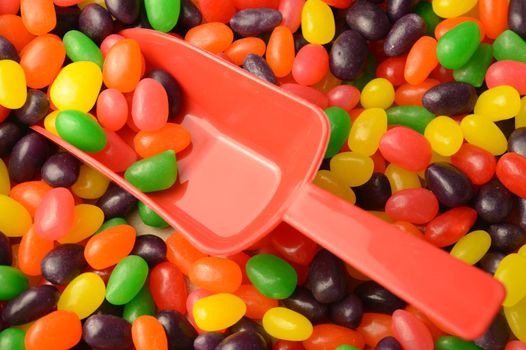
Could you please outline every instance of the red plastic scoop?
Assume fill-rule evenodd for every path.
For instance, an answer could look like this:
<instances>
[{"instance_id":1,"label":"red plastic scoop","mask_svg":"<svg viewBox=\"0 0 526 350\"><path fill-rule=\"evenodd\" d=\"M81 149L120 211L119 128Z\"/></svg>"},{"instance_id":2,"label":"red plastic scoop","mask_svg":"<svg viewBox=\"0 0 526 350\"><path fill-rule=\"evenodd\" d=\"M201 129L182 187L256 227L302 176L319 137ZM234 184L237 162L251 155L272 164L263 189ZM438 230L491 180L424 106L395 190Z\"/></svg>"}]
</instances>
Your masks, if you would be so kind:
<instances>
[{"instance_id":1,"label":"red plastic scoop","mask_svg":"<svg viewBox=\"0 0 526 350\"><path fill-rule=\"evenodd\" d=\"M497 312L504 297L504 287L488 275L453 258L443 251L396 228L317 187L311 183L322 160L330 132L329 124L323 111L255 77L211 54L207 53L171 36L143 29L129 29L122 34L138 41L150 65L168 70L180 83L184 92L185 111L182 123L192 134L192 149L178 160L179 182L171 189L158 193L144 194L96 160L37 126L37 130L109 177L153 209L201 250L211 254L228 255L246 248L284 221L291 225L416 307L453 333L466 338L474 338L480 336Z\"/></svg>"}]
</instances>

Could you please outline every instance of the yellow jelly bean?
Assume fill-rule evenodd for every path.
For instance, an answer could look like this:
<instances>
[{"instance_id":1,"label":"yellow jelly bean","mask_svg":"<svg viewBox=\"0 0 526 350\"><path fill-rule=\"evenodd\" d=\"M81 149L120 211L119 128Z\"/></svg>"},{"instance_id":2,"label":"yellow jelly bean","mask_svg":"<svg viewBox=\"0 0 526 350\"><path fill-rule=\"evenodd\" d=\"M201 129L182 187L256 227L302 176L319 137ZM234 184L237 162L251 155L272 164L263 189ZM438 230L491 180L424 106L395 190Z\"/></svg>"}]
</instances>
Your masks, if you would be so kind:
<instances>
[{"instance_id":1,"label":"yellow jelly bean","mask_svg":"<svg viewBox=\"0 0 526 350\"><path fill-rule=\"evenodd\" d=\"M69 283L62 293L57 304L57 309L60 310L70 311L76 313L80 319L84 319L93 313L104 301L106 289L104 282L100 276L92 272L87 272L78 276Z\"/></svg>"},{"instance_id":2,"label":"yellow jelly bean","mask_svg":"<svg viewBox=\"0 0 526 350\"><path fill-rule=\"evenodd\" d=\"M323 45L329 43L333 38L335 34L335 22L333 13L329 5L321 0L307 0L302 9L301 24L303 37L310 43Z\"/></svg>"},{"instance_id":3,"label":"yellow jelly bean","mask_svg":"<svg viewBox=\"0 0 526 350\"><path fill-rule=\"evenodd\" d=\"M395 96L395 92L394 88L392 84L389 80L382 78L376 78L367 83L363 89L361 93L360 101L363 108L374 108L374 107L386 109L390 107L393 104Z\"/></svg>"},{"instance_id":4,"label":"yellow jelly bean","mask_svg":"<svg viewBox=\"0 0 526 350\"><path fill-rule=\"evenodd\" d=\"M3 160L0 157L0 194L4 195L8 195L10 190L10 181L8 171L6 166Z\"/></svg>"},{"instance_id":5,"label":"yellow jelly bean","mask_svg":"<svg viewBox=\"0 0 526 350\"><path fill-rule=\"evenodd\" d=\"M32 220L31 216L27 210L23 205L6 195L0 194L0 232L2 232L9 237L21 237L28 231L32 224Z\"/></svg>"},{"instance_id":6,"label":"yellow jelly bean","mask_svg":"<svg viewBox=\"0 0 526 350\"><path fill-rule=\"evenodd\" d=\"M16 61L8 60L0 60L0 105L10 109L17 109L23 106L27 97L27 89L25 75L23 68Z\"/></svg>"},{"instance_id":7,"label":"yellow jelly bean","mask_svg":"<svg viewBox=\"0 0 526 350\"><path fill-rule=\"evenodd\" d=\"M107 8L105 1L106 0L84 0L79 3L78 6L81 10L87 6L91 4L97 4L103 7L103 8Z\"/></svg>"},{"instance_id":8,"label":"yellow jelly bean","mask_svg":"<svg viewBox=\"0 0 526 350\"><path fill-rule=\"evenodd\" d=\"M275 338L291 341L303 341L310 337L313 331L313 327L310 321L306 317L299 313L284 307L276 307L268 310L265 313L262 320L263 327L268 334Z\"/></svg>"},{"instance_id":9,"label":"yellow jelly bean","mask_svg":"<svg viewBox=\"0 0 526 350\"><path fill-rule=\"evenodd\" d=\"M526 127L526 96L521 98L521 105L520 109L515 118L515 128Z\"/></svg>"},{"instance_id":10,"label":"yellow jelly bean","mask_svg":"<svg viewBox=\"0 0 526 350\"><path fill-rule=\"evenodd\" d=\"M371 108L363 111L353 123L348 138L348 145L351 150L365 155L370 156L374 154L378 148L381 137L387 130L387 115L384 109L378 108Z\"/></svg>"},{"instance_id":11,"label":"yellow jelly bean","mask_svg":"<svg viewBox=\"0 0 526 350\"><path fill-rule=\"evenodd\" d=\"M56 123L56 119L60 111L53 111L46 116L44 120L44 126L46 130L53 134L57 136L59 136L55 123Z\"/></svg>"},{"instance_id":12,"label":"yellow jelly bean","mask_svg":"<svg viewBox=\"0 0 526 350\"><path fill-rule=\"evenodd\" d=\"M516 304L510 307L503 307L505 317L510 328L514 336L522 342L526 342L526 298L523 298Z\"/></svg>"},{"instance_id":13,"label":"yellow jelly bean","mask_svg":"<svg viewBox=\"0 0 526 350\"><path fill-rule=\"evenodd\" d=\"M432 0L432 8L436 15L443 18L451 18L460 16L470 11L477 4L478 0Z\"/></svg>"},{"instance_id":14,"label":"yellow jelly bean","mask_svg":"<svg viewBox=\"0 0 526 350\"><path fill-rule=\"evenodd\" d=\"M421 184L417 173L409 171L396 165L391 163L386 167L385 174L389 181L392 193L394 193L404 189L417 188L421 188Z\"/></svg>"},{"instance_id":15,"label":"yellow jelly bean","mask_svg":"<svg viewBox=\"0 0 526 350\"><path fill-rule=\"evenodd\" d=\"M80 61L69 64L61 70L51 86L50 95L52 101L57 108L61 110L73 109L87 112L91 110L95 104L102 85L102 73L100 67L95 63L88 61Z\"/></svg>"},{"instance_id":16,"label":"yellow jelly bean","mask_svg":"<svg viewBox=\"0 0 526 350\"><path fill-rule=\"evenodd\" d=\"M342 152L333 157L330 162L330 170L336 176L347 186L354 187L362 185L370 179L374 170L374 162L370 157L354 152Z\"/></svg>"},{"instance_id":17,"label":"yellow jelly bean","mask_svg":"<svg viewBox=\"0 0 526 350\"><path fill-rule=\"evenodd\" d=\"M354 204L356 201L356 196L353 190L349 187L344 185L342 181L334 174L328 170L321 170L317 172L317 173L313 181L314 184L333 194Z\"/></svg>"},{"instance_id":18,"label":"yellow jelly bean","mask_svg":"<svg viewBox=\"0 0 526 350\"><path fill-rule=\"evenodd\" d=\"M495 123L487 118L473 114L463 118L460 125L465 138L468 143L475 145L486 150L494 155L502 155L507 149L507 139Z\"/></svg>"},{"instance_id":19,"label":"yellow jelly bean","mask_svg":"<svg viewBox=\"0 0 526 350\"><path fill-rule=\"evenodd\" d=\"M450 156L456 153L460 148L464 139L461 127L456 121L449 117L445 116L439 116L435 118L426 126L424 134L425 138L429 141L434 152L444 156Z\"/></svg>"},{"instance_id":20,"label":"yellow jelly bean","mask_svg":"<svg viewBox=\"0 0 526 350\"><path fill-rule=\"evenodd\" d=\"M505 286L507 293L502 305L508 307L515 305L523 298L526 296L526 274L523 272L526 271L526 257L515 253L505 256L498 266L494 276L498 280Z\"/></svg>"},{"instance_id":21,"label":"yellow jelly bean","mask_svg":"<svg viewBox=\"0 0 526 350\"><path fill-rule=\"evenodd\" d=\"M103 223L104 219L104 213L100 208L94 205L86 204L79 204L74 208L75 217L72 229L70 231L65 237L59 240L60 244L71 243L77 243L93 235L100 227Z\"/></svg>"},{"instance_id":22,"label":"yellow jelly bean","mask_svg":"<svg viewBox=\"0 0 526 350\"><path fill-rule=\"evenodd\" d=\"M482 230L477 230L467 234L463 237L455 244L450 252L450 254L467 263L473 265L479 261L487 252L491 245L491 237L486 231Z\"/></svg>"},{"instance_id":23,"label":"yellow jelly bean","mask_svg":"<svg viewBox=\"0 0 526 350\"><path fill-rule=\"evenodd\" d=\"M101 197L106 191L109 185L109 179L102 174L96 170L86 165L81 165L78 178L76 182L72 185L71 189L75 195L83 199L97 199Z\"/></svg>"},{"instance_id":24,"label":"yellow jelly bean","mask_svg":"<svg viewBox=\"0 0 526 350\"><path fill-rule=\"evenodd\" d=\"M515 117L519 112L521 108L521 99L517 90L510 86L502 85L504 86L498 86L485 91L479 97L474 108L474 114L483 116L493 121L496 121L508 119Z\"/></svg>"},{"instance_id":25,"label":"yellow jelly bean","mask_svg":"<svg viewBox=\"0 0 526 350\"><path fill-rule=\"evenodd\" d=\"M218 293L198 300L194 304L192 312L197 326L201 329L207 331L218 331L230 327L240 320L245 314L246 310L246 306L242 299L230 293Z\"/></svg>"}]
</instances>

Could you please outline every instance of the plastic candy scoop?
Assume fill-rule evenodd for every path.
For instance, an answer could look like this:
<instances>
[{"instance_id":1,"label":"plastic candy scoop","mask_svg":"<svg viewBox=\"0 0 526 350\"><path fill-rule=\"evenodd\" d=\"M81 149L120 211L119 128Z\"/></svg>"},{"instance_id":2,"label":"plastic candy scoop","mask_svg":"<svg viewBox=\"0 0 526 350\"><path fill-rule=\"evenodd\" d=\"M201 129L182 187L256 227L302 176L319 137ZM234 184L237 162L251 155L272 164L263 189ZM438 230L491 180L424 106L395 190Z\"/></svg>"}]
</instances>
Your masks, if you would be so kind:
<instances>
[{"instance_id":1,"label":"plastic candy scoop","mask_svg":"<svg viewBox=\"0 0 526 350\"><path fill-rule=\"evenodd\" d=\"M144 29L128 29L122 35L138 41L149 64L167 70L180 82L184 95L183 124L192 134L192 148L178 159L179 181L171 189L155 193L143 194L103 164L39 127L35 129L107 176L152 208L171 225L182 233L198 248L210 254L229 255L248 247L284 221L292 226L421 310L449 331L465 338L475 338L482 334L498 310L504 297L504 287L487 274L451 257L445 252L404 232L310 183L323 158L330 131L328 120L321 109L290 95L213 55L196 48L172 36Z\"/></svg>"}]
</instances>

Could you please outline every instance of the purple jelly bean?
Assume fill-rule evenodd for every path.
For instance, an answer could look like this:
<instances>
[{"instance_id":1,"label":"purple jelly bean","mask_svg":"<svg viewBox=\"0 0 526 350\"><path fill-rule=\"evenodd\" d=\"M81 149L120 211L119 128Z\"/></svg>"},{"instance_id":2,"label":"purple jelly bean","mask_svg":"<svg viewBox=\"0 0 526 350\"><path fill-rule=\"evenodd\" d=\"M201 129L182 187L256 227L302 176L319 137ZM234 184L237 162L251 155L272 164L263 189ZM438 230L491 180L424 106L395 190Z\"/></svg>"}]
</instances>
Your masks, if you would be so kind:
<instances>
[{"instance_id":1,"label":"purple jelly bean","mask_svg":"<svg viewBox=\"0 0 526 350\"><path fill-rule=\"evenodd\" d=\"M510 331L507 322L505 318L502 314L498 313L493 321L485 333L480 337L474 340L474 343L480 347L485 350L500 350L504 349L510 335Z\"/></svg>"},{"instance_id":2,"label":"purple jelly bean","mask_svg":"<svg viewBox=\"0 0 526 350\"><path fill-rule=\"evenodd\" d=\"M41 167L53 151L53 148L47 139L36 133L30 133L19 140L13 148L11 154L8 166L9 176L15 182L19 183L33 180L39 172Z\"/></svg>"},{"instance_id":3,"label":"purple jelly bean","mask_svg":"<svg viewBox=\"0 0 526 350\"><path fill-rule=\"evenodd\" d=\"M464 114L472 112L478 97L475 88L469 84L458 82L447 82L435 86L428 90L424 95L422 99L423 106L431 112L437 115L448 115L450 116Z\"/></svg>"},{"instance_id":4,"label":"purple jelly bean","mask_svg":"<svg viewBox=\"0 0 526 350\"><path fill-rule=\"evenodd\" d=\"M400 344L395 338L391 336L389 336L382 338L377 344L374 350L403 350L402 346Z\"/></svg>"},{"instance_id":5,"label":"purple jelly bean","mask_svg":"<svg viewBox=\"0 0 526 350\"><path fill-rule=\"evenodd\" d=\"M110 219L114 217L124 217L130 213L136 206L137 202L137 199L116 184L112 183L102 197L98 199L97 204L102 210L104 213L106 220Z\"/></svg>"},{"instance_id":6,"label":"purple jelly bean","mask_svg":"<svg viewBox=\"0 0 526 350\"><path fill-rule=\"evenodd\" d=\"M513 252L524 244L526 239L525 238L522 228L516 225L508 223L499 223L488 226L488 232L491 237L491 249L507 254L509 254Z\"/></svg>"},{"instance_id":7,"label":"purple jelly bean","mask_svg":"<svg viewBox=\"0 0 526 350\"><path fill-rule=\"evenodd\" d=\"M52 33L62 38L64 34L71 30L79 30L78 24L81 11L77 6L63 7L56 6L55 8L57 20L57 24L53 30Z\"/></svg>"},{"instance_id":8,"label":"purple jelly bean","mask_svg":"<svg viewBox=\"0 0 526 350\"><path fill-rule=\"evenodd\" d=\"M389 32L384 43L384 53L389 57L398 56L407 53L418 39L426 33L426 26L424 20L419 15L412 13L413 14L408 14L400 18L394 23Z\"/></svg>"},{"instance_id":9,"label":"purple jelly bean","mask_svg":"<svg viewBox=\"0 0 526 350\"><path fill-rule=\"evenodd\" d=\"M105 0L105 3L110 13L118 20L124 24L131 24L137 20L139 16L141 7L141 0Z\"/></svg>"},{"instance_id":10,"label":"purple jelly bean","mask_svg":"<svg viewBox=\"0 0 526 350\"><path fill-rule=\"evenodd\" d=\"M243 66L244 69L258 77L269 82L273 84L277 84L277 80L272 70L267 63L264 58L255 54L249 54L245 59Z\"/></svg>"},{"instance_id":11,"label":"purple jelly bean","mask_svg":"<svg viewBox=\"0 0 526 350\"><path fill-rule=\"evenodd\" d=\"M179 84L175 78L169 73L164 70L160 69L152 69L146 76L147 78L151 78L155 80L161 84L164 88L166 92L168 97L169 109L169 118L172 119L178 116L182 109L183 103L183 98L181 88Z\"/></svg>"},{"instance_id":12,"label":"purple jelly bean","mask_svg":"<svg viewBox=\"0 0 526 350\"><path fill-rule=\"evenodd\" d=\"M401 309L407 306L405 302L385 288L373 281L367 281L357 286L354 292L362 301L365 311L370 312L375 312L389 314L393 313L397 309Z\"/></svg>"},{"instance_id":13,"label":"purple jelly bean","mask_svg":"<svg viewBox=\"0 0 526 350\"><path fill-rule=\"evenodd\" d=\"M447 163L432 163L426 170L425 174L427 186L436 196L440 203L448 207L456 207L466 204L473 196L473 189L471 183L466 175L455 167Z\"/></svg>"},{"instance_id":14,"label":"purple jelly bean","mask_svg":"<svg viewBox=\"0 0 526 350\"><path fill-rule=\"evenodd\" d=\"M518 225L524 230L526 230L526 199L518 197L517 196L516 203L518 215Z\"/></svg>"},{"instance_id":15,"label":"purple jelly bean","mask_svg":"<svg viewBox=\"0 0 526 350\"><path fill-rule=\"evenodd\" d=\"M197 333L185 316L174 310L166 310L157 312L156 317L163 326L167 335L168 341L168 348L171 350L189 350L193 349L194 340L196 339Z\"/></svg>"},{"instance_id":16,"label":"purple jelly bean","mask_svg":"<svg viewBox=\"0 0 526 350\"><path fill-rule=\"evenodd\" d=\"M84 257L84 247L77 244L63 244L56 247L47 254L42 260L41 265L42 274L45 279L54 284L61 285L67 284L82 272L87 265L87 263Z\"/></svg>"},{"instance_id":17,"label":"purple jelly bean","mask_svg":"<svg viewBox=\"0 0 526 350\"><path fill-rule=\"evenodd\" d=\"M508 140L508 151L510 152L514 152L526 157L526 127L522 127L514 130L511 134Z\"/></svg>"},{"instance_id":18,"label":"purple jelly bean","mask_svg":"<svg viewBox=\"0 0 526 350\"><path fill-rule=\"evenodd\" d=\"M215 350L218 345L222 342L225 337L223 334L215 332L209 332L207 333L203 333L196 337L193 344L193 350Z\"/></svg>"},{"instance_id":19,"label":"purple jelly bean","mask_svg":"<svg viewBox=\"0 0 526 350\"><path fill-rule=\"evenodd\" d=\"M522 0L510 0L509 4L508 15L508 23L509 29L513 31L519 35L524 39L526 39L526 2Z\"/></svg>"},{"instance_id":20,"label":"purple jelly bean","mask_svg":"<svg viewBox=\"0 0 526 350\"><path fill-rule=\"evenodd\" d=\"M290 297L281 301L281 304L286 307L301 314L307 318L313 323L320 323L326 321L328 316L328 309L327 305L321 303L316 300L312 294L307 288L299 286Z\"/></svg>"},{"instance_id":21,"label":"purple jelly bean","mask_svg":"<svg viewBox=\"0 0 526 350\"><path fill-rule=\"evenodd\" d=\"M363 313L363 305L361 299L354 294L350 294L342 300L337 302L330 305L330 313L331 321L336 324L346 327L355 329L354 328L358 327L362 319Z\"/></svg>"},{"instance_id":22,"label":"purple jelly bean","mask_svg":"<svg viewBox=\"0 0 526 350\"><path fill-rule=\"evenodd\" d=\"M113 21L110 13L100 5L96 4L90 4L82 10L79 19L79 29L96 43L99 44L109 35L113 32Z\"/></svg>"},{"instance_id":23,"label":"purple jelly bean","mask_svg":"<svg viewBox=\"0 0 526 350\"><path fill-rule=\"evenodd\" d=\"M387 4L386 11L389 18L391 22L395 22L402 17L410 13L411 13L413 6L420 0L387 0Z\"/></svg>"},{"instance_id":24,"label":"purple jelly bean","mask_svg":"<svg viewBox=\"0 0 526 350\"><path fill-rule=\"evenodd\" d=\"M363 185L353 188L357 199L357 205L361 208L368 210L376 210L383 211L386 203L391 195L391 188L387 177L382 173L373 173L370 179Z\"/></svg>"},{"instance_id":25,"label":"purple jelly bean","mask_svg":"<svg viewBox=\"0 0 526 350\"><path fill-rule=\"evenodd\" d=\"M0 36L0 60L10 60L17 61L17 63L20 59L19 55L15 47L9 40L2 36Z\"/></svg>"},{"instance_id":26,"label":"purple jelly bean","mask_svg":"<svg viewBox=\"0 0 526 350\"><path fill-rule=\"evenodd\" d=\"M24 135L24 130L17 124L13 122L7 121L3 121L5 122L0 123L0 157L4 157L10 154L11 151L15 145Z\"/></svg>"},{"instance_id":27,"label":"purple jelly bean","mask_svg":"<svg viewBox=\"0 0 526 350\"><path fill-rule=\"evenodd\" d=\"M11 245L9 239L4 233L0 232L0 265L11 265L12 263L12 254Z\"/></svg>"},{"instance_id":28,"label":"purple jelly bean","mask_svg":"<svg viewBox=\"0 0 526 350\"><path fill-rule=\"evenodd\" d=\"M268 8L250 8L248 9L240 10L232 17L229 24L233 31L237 34L244 37L255 36L271 31L282 22L282 16L280 12L274 9Z\"/></svg>"},{"instance_id":29,"label":"purple jelly bean","mask_svg":"<svg viewBox=\"0 0 526 350\"><path fill-rule=\"evenodd\" d=\"M327 250L322 249L314 257L309 267L308 281L308 285L315 299L321 303L332 303L340 300L346 295L347 289L347 274L343 262L337 257Z\"/></svg>"},{"instance_id":30,"label":"purple jelly bean","mask_svg":"<svg viewBox=\"0 0 526 350\"><path fill-rule=\"evenodd\" d=\"M143 258L147 262L150 267L152 267L165 260L166 254L167 249L166 244L162 239L158 237L153 235L148 234L137 237L133 250L130 254L133 255L137 255Z\"/></svg>"},{"instance_id":31,"label":"purple jelly bean","mask_svg":"<svg viewBox=\"0 0 526 350\"><path fill-rule=\"evenodd\" d=\"M196 26L202 23L203 18L201 12L197 6L190 0L181 0L181 6L180 15L177 24L176 29L187 30Z\"/></svg>"},{"instance_id":32,"label":"purple jelly bean","mask_svg":"<svg viewBox=\"0 0 526 350\"><path fill-rule=\"evenodd\" d=\"M513 195L498 179L494 179L480 188L475 200L473 207L477 212L479 217L489 223L498 223L504 220L511 212L513 205Z\"/></svg>"},{"instance_id":33,"label":"purple jelly bean","mask_svg":"<svg viewBox=\"0 0 526 350\"><path fill-rule=\"evenodd\" d=\"M270 336L264 329L261 325L254 321L248 318L243 317L235 324L229 328L230 333L247 332L254 332L258 334L263 338L265 342L266 348L270 350L272 347L272 340Z\"/></svg>"},{"instance_id":34,"label":"purple jelly bean","mask_svg":"<svg viewBox=\"0 0 526 350\"><path fill-rule=\"evenodd\" d=\"M360 33L354 30L345 31L337 37L332 46L330 53L330 70L334 76L342 80L354 80L362 73L366 65L368 51L367 42Z\"/></svg>"},{"instance_id":35,"label":"purple jelly bean","mask_svg":"<svg viewBox=\"0 0 526 350\"><path fill-rule=\"evenodd\" d=\"M299 32L294 33L293 37L294 39L295 52L297 53L302 47L310 43L303 37L301 31L297 31Z\"/></svg>"},{"instance_id":36,"label":"purple jelly bean","mask_svg":"<svg viewBox=\"0 0 526 350\"><path fill-rule=\"evenodd\" d=\"M115 316L120 317L123 315L124 305L114 305L110 303L106 300L104 300L102 304L92 313L95 315L111 315Z\"/></svg>"},{"instance_id":37,"label":"purple jelly bean","mask_svg":"<svg viewBox=\"0 0 526 350\"><path fill-rule=\"evenodd\" d=\"M2 310L2 319L10 325L21 325L35 320L53 311L58 301L60 294L58 290L54 286L48 285L41 285L41 286L30 288L8 302Z\"/></svg>"},{"instance_id":38,"label":"purple jelly bean","mask_svg":"<svg viewBox=\"0 0 526 350\"><path fill-rule=\"evenodd\" d=\"M79 174L80 166L80 161L75 157L68 153L64 152L62 153L58 153L48 158L42 167L41 172L42 179L48 184L53 187L70 187L76 182Z\"/></svg>"},{"instance_id":39,"label":"purple jelly bean","mask_svg":"<svg viewBox=\"0 0 526 350\"><path fill-rule=\"evenodd\" d=\"M21 108L14 111L15 116L19 122L28 125L32 125L36 124L44 118L48 114L50 103L48 96L43 91L30 89L27 93L27 97L25 103Z\"/></svg>"},{"instance_id":40,"label":"purple jelly bean","mask_svg":"<svg viewBox=\"0 0 526 350\"><path fill-rule=\"evenodd\" d=\"M482 270L487 272L493 276L495 273L499 264L506 255L506 254L498 252L488 252L477 264Z\"/></svg>"},{"instance_id":41,"label":"purple jelly bean","mask_svg":"<svg viewBox=\"0 0 526 350\"><path fill-rule=\"evenodd\" d=\"M390 22L385 12L377 6L365 0L361 0L352 5L349 9L346 15L346 22L351 29L357 31L367 40L376 40L383 39L389 31L391 26Z\"/></svg>"},{"instance_id":42,"label":"purple jelly bean","mask_svg":"<svg viewBox=\"0 0 526 350\"><path fill-rule=\"evenodd\" d=\"M261 350L266 350L266 345L264 340L262 336L256 332L246 331L235 333L225 338L214 350L236 350L240 349Z\"/></svg>"},{"instance_id":43,"label":"purple jelly bean","mask_svg":"<svg viewBox=\"0 0 526 350\"><path fill-rule=\"evenodd\" d=\"M102 315L93 315L87 318L83 325L83 339L88 345L99 350L126 350L132 348L133 344L131 332L131 324L122 318L112 315Z\"/></svg>"}]
</instances>

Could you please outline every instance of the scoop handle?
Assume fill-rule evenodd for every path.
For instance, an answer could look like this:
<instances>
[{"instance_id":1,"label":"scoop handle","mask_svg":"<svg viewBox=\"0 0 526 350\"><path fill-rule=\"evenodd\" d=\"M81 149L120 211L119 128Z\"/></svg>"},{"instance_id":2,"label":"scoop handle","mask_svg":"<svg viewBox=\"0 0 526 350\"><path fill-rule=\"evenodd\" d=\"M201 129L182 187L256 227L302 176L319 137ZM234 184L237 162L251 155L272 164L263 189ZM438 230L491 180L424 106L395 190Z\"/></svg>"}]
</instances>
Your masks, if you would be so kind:
<instances>
[{"instance_id":1,"label":"scoop handle","mask_svg":"<svg viewBox=\"0 0 526 350\"><path fill-rule=\"evenodd\" d=\"M498 311L505 294L503 286L488 274L465 263L426 242L398 229L394 226L310 183L304 186L284 216L285 221L363 273L377 281L397 295L423 312L446 330L466 339L474 339L483 334Z\"/></svg>"}]
</instances>

